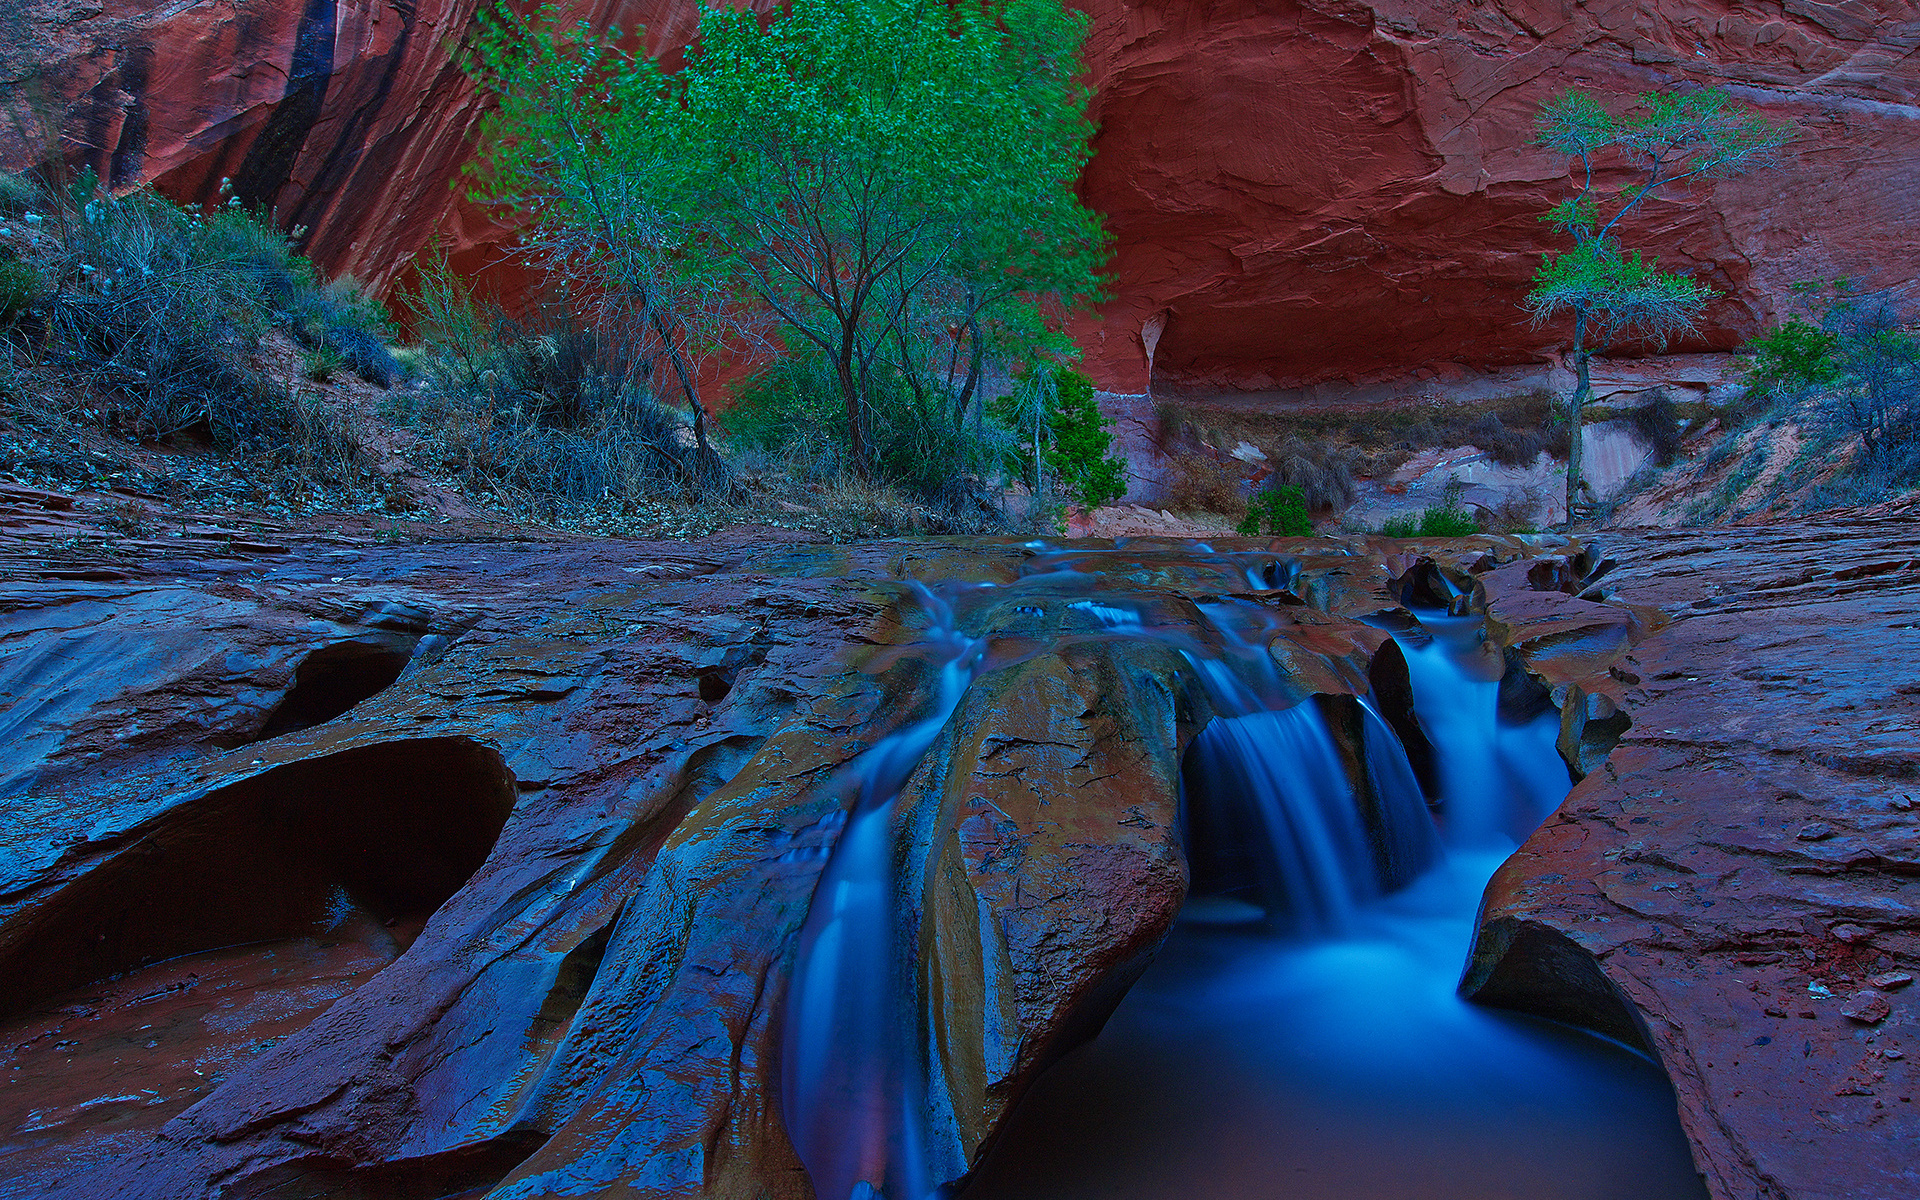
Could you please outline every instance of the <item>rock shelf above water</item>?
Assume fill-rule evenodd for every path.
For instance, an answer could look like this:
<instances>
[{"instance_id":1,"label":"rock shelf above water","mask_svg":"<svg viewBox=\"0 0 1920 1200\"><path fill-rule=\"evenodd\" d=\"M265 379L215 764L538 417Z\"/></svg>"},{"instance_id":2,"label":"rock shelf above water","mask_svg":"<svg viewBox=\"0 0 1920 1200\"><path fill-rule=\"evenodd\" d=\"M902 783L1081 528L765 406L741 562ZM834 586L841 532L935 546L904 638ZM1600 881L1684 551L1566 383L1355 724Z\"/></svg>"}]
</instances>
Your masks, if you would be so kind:
<instances>
[{"instance_id":1,"label":"rock shelf above water","mask_svg":"<svg viewBox=\"0 0 1920 1200\"><path fill-rule=\"evenodd\" d=\"M0 1197L811 1195L782 1123L777 1092L780 1001L813 888L851 804L848 764L925 708L930 680L909 581L976 583L955 611L987 648L979 675L903 792L896 837L919 866L903 876L940 1063L937 1125L963 1171L1040 1070L1096 1028L1171 926L1187 886L1176 821L1180 751L1211 717L1188 661L1162 643L1121 637L1086 604L1125 605L1176 626L1198 605L1238 596L1272 615L1264 649L1305 700L1372 692L1389 711L1406 675L1388 632L1414 605L1483 610L1515 700L1561 709L1560 752L1583 782L1494 880L1467 984L1482 1000L1573 1021L1646 1046L1672 1076L1698 1164L1716 1197L1908 1197L1915 1156L1912 880L1920 870L1919 709L1909 665L1920 648L1920 525L1866 518L1821 525L1563 539L1189 543L888 542L859 545L573 541L340 546L300 540L222 559L127 555L105 579L15 556L0 587L0 698L7 706L0 854ZM324 666L406 659L342 675L308 720L277 717Z\"/></svg>"}]
</instances>

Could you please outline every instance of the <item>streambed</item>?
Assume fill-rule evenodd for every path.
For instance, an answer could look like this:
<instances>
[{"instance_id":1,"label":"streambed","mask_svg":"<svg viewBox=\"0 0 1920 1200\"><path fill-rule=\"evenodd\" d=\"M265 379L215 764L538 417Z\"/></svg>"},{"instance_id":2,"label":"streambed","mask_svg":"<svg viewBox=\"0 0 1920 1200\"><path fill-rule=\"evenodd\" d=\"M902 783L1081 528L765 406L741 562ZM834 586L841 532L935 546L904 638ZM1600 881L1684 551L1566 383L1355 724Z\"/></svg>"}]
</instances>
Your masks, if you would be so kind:
<instances>
[{"instance_id":1,"label":"streambed","mask_svg":"<svg viewBox=\"0 0 1920 1200\"><path fill-rule=\"evenodd\" d=\"M1501 662L1480 639L1480 619L1421 613L1421 629L1400 633L1418 711L1436 746L1445 848L1409 886L1380 897L1333 877L1357 873L1294 823L1274 825L1277 859L1300 877L1328 879L1278 924L1241 896L1198 896L1100 1035L1049 1070L1017 1107L962 1200L1700 1200L1704 1197L1665 1073L1642 1054L1584 1030L1466 1003L1456 992L1484 886L1509 852L1564 797L1568 781L1554 749L1555 715L1500 719ZM1263 799L1312 767L1310 758L1250 723L1195 749L1210 777ZM1211 795L1206 804L1231 806L1245 799ZM1189 854L1219 854L1200 837ZM1224 773L1210 760L1236 760Z\"/></svg>"},{"instance_id":2,"label":"streambed","mask_svg":"<svg viewBox=\"0 0 1920 1200\"><path fill-rule=\"evenodd\" d=\"M1703 1199L1665 1074L1645 1057L1605 1039L1555 1023L1468 1004L1455 993L1481 889L1501 855L1456 853L1406 889L1362 908L1345 937L1308 941L1183 921L1096 1040L1070 1054L1039 1081L1010 1118L1005 1134L962 1196L966 1200L1629 1200Z\"/></svg>"}]
</instances>

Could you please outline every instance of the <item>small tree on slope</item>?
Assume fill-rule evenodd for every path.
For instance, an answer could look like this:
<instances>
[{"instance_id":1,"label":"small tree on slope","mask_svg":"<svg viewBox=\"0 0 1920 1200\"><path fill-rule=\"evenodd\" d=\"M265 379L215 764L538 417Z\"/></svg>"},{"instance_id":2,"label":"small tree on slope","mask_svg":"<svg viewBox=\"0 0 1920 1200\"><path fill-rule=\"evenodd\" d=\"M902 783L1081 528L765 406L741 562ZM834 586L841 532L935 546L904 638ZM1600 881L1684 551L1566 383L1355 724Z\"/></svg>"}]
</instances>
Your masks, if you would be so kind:
<instances>
[{"instance_id":1,"label":"small tree on slope","mask_svg":"<svg viewBox=\"0 0 1920 1200\"><path fill-rule=\"evenodd\" d=\"M1692 328L1710 295L1708 287L1687 275L1659 271L1656 261L1624 248L1614 232L1623 218L1659 189L1672 189L1696 178L1735 175L1764 162L1792 135L1792 125L1771 123L1716 88L1683 93L1650 93L1639 98L1646 115L1617 119L1589 94L1571 89L1544 105L1537 121L1538 143L1572 157L1579 190L1541 218L1574 239L1573 249L1561 255L1545 254L1525 302L1537 325L1565 312L1575 319L1571 351L1578 381L1568 403L1570 445L1566 499L1570 523L1582 491L1590 492L1581 476L1583 410L1591 392L1589 361L1592 345L1631 330L1661 341ZM1617 193L1603 196L1595 181L1596 160L1608 152L1636 177Z\"/></svg>"}]
</instances>

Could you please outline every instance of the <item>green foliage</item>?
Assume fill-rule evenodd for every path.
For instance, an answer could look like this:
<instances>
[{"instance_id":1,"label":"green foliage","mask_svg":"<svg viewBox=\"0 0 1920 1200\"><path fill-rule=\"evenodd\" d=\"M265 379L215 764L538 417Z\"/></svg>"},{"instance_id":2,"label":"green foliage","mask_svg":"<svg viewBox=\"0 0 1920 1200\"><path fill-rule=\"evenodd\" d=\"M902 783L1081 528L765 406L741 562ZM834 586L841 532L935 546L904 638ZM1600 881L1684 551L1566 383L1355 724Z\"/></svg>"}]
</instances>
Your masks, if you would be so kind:
<instances>
[{"instance_id":1,"label":"green foliage","mask_svg":"<svg viewBox=\"0 0 1920 1200\"><path fill-rule=\"evenodd\" d=\"M1712 293L1703 284L1686 275L1658 271L1657 260L1645 260L1638 251L1626 252L1611 240L1597 238L1581 241L1573 250L1561 255L1546 254L1535 274L1526 304L1541 320L1561 311L1573 312L1585 321L1585 331L1603 338L1633 327L1662 340L1690 328Z\"/></svg>"},{"instance_id":2,"label":"green foliage","mask_svg":"<svg viewBox=\"0 0 1920 1200\"><path fill-rule=\"evenodd\" d=\"M1574 160L1577 190L1541 218L1572 239L1573 248L1563 254L1545 254L1524 303L1538 324L1565 313L1574 317L1572 350L1578 379L1569 401L1569 429L1578 430L1589 388L1588 363L1591 345L1631 330L1661 341L1691 329L1711 294L1702 283L1685 275L1658 271L1657 262L1623 247L1614 232L1620 221L1657 190L1669 189L1693 179L1736 174L1763 163L1792 136L1793 126L1769 122L1718 88L1648 94L1639 97L1640 116L1615 117L1591 94L1571 89L1545 103L1537 117L1537 142ZM1595 182L1596 159L1612 150L1614 167L1632 172L1632 181L1604 202ZM1567 510L1574 513L1580 492L1580 439L1571 438L1567 485Z\"/></svg>"},{"instance_id":3,"label":"green foliage","mask_svg":"<svg viewBox=\"0 0 1920 1200\"><path fill-rule=\"evenodd\" d=\"M466 488L525 518L553 520L660 498L694 501L726 500L732 485L723 464L695 442L680 416L655 401L647 383L647 365L633 358L633 344L565 317L516 322L479 303L440 260L426 264L412 308L425 345L420 386L397 395L388 413L414 428L427 466L457 478Z\"/></svg>"},{"instance_id":4,"label":"green foliage","mask_svg":"<svg viewBox=\"0 0 1920 1200\"><path fill-rule=\"evenodd\" d=\"M38 184L28 176L12 172L0 172L0 216L14 217L36 209L43 204L43 194Z\"/></svg>"},{"instance_id":5,"label":"green foliage","mask_svg":"<svg viewBox=\"0 0 1920 1200\"><path fill-rule=\"evenodd\" d=\"M1857 295L1850 280L1813 280L1794 287L1807 311L1791 317L1749 343L1748 384L1758 396L1790 414L1823 445L1822 460L1840 460L1841 470L1808 501L1815 504L1860 503L1920 483L1920 338L1888 294ZM1850 455L1844 446L1857 438L1859 451Z\"/></svg>"},{"instance_id":6,"label":"green foliage","mask_svg":"<svg viewBox=\"0 0 1920 1200\"><path fill-rule=\"evenodd\" d=\"M848 514L912 509L911 515L873 519L874 532L904 531L983 532L1002 523L991 486L1012 452L1011 437L995 423L974 422L957 426L950 420L951 393L937 385L916 390L900 373L883 367L869 379L866 403L873 415L872 480L849 479L851 447L832 362L819 352L800 351L775 361L735 390L734 403L719 419L732 447L777 460L796 481L833 492Z\"/></svg>"},{"instance_id":7,"label":"green foliage","mask_svg":"<svg viewBox=\"0 0 1920 1200\"><path fill-rule=\"evenodd\" d=\"M1088 153L1087 91L1076 81L1085 19L1054 0L1000 0L954 7L929 0L798 0L774 18L717 6L706 11L685 68L669 78L654 62L625 54L619 33L562 26L553 7L525 20L501 12L482 24L469 67L498 100L473 177L481 196L534 214L558 262L599 265L589 283L646 312L666 354L714 349L778 326L783 344L819 355L830 369L852 469L872 469L899 438L877 423L939 414L955 432L967 422L985 359L1018 364L1061 351L1046 314L1098 296L1105 241L1097 218L1073 192Z\"/></svg>"},{"instance_id":8,"label":"green foliage","mask_svg":"<svg viewBox=\"0 0 1920 1200\"><path fill-rule=\"evenodd\" d=\"M1247 514L1237 526L1241 535L1298 537L1312 536L1313 528L1302 489L1298 486L1283 484L1256 492L1250 501Z\"/></svg>"},{"instance_id":9,"label":"green foliage","mask_svg":"<svg viewBox=\"0 0 1920 1200\"><path fill-rule=\"evenodd\" d=\"M1838 355L1840 340L1838 335L1798 317L1791 317L1780 325L1749 342L1747 348L1752 354L1746 373L1749 386L1764 393L1827 385L1837 381L1841 371Z\"/></svg>"},{"instance_id":10,"label":"green foliage","mask_svg":"<svg viewBox=\"0 0 1920 1200\"><path fill-rule=\"evenodd\" d=\"M330 383L347 368L344 358L330 347L323 344L301 352L303 374L313 382Z\"/></svg>"},{"instance_id":11,"label":"green foliage","mask_svg":"<svg viewBox=\"0 0 1920 1200\"><path fill-rule=\"evenodd\" d=\"M1017 473L1036 494L1052 489L1089 510L1117 499L1126 491L1124 460L1107 455L1112 443L1112 424L1099 410L1092 381L1086 375L1066 367L1030 372L1019 380L1015 393L998 398L989 405L990 415L1013 439L1006 456L1009 473ZM1037 445L1045 468L1044 478L1036 478L1034 453Z\"/></svg>"},{"instance_id":12,"label":"green foliage","mask_svg":"<svg viewBox=\"0 0 1920 1200\"><path fill-rule=\"evenodd\" d=\"M116 196L103 192L92 173L84 173L62 192L65 208L47 226L56 236L36 249L33 268L45 279L46 340L55 360L112 402L91 407L94 418L135 437L164 439L187 433L225 448L299 459L314 424L295 411L287 391L263 377L252 360L262 334L279 325L300 337L299 311L329 304L310 263L293 251L286 236L263 217L230 204L206 213L184 209L147 189ZM387 354L379 335L390 332L363 307L331 316L324 345L352 336L372 346L359 360L335 350L357 368ZM347 462L329 451L327 461Z\"/></svg>"},{"instance_id":13,"label":"green foliage","mask_svg":"<svg viewBox=\"0 0 1920 1200\"><path fill-rule=\"evenodd\" d=\"M1047 453L1047 462L1061 490L1090 510L1118 499L1126 492L1124 460L1107 455L1112 443L1111 422L1100 413L1091 379L1078 371L1064 368L1054 371L1054 404L1049 416L1053 442Z\"/></svg>"},{"instance_id":14,"label":"green foliage","mask_svg":"<svg viewBox=\"0 0 1920 1200\"><path fill-rule=\"evenodd\" d=\"M27 310L45 294L47 284L44 275L29 263L18 259L0 260L0 326L11 326Z\"/></svg>"},{"instance_id":15,"label":"green foliage","mask_svg":"<svg viewBox=\"0 0 1920 1200\"><path fill-rule=\"evenodd\" d=\"M1686 276L1659 272L1655 262L1622 248L1612 233L1618 223L1652 193L1696 178L1734 175L1764 161L1791 137L1793 127L1769 122L1721 90L1708 88L1684 93L1649 93L1639 97L1642 116L1615 117L1591 94L1571 89L1545 103L1537 118L1537 143L1571 157L1578 167L1578 190L1540 218L1573 238L1576 249L1564 255L1545 255L1526 303L1538 321L1569 311L1601 338L1635 327L1661 339L1689 328L1709 295L1703 285ZM1618 164L1637 176L1611 200L1611 214L1605 212L1593 177L1597 157L1609 150L1617 151Z\"/></svg>"},{"instance_id":16,"label":"green foliage","mask_svg":"<svg viewBox=\"0 0 1920 1200\"><path fill-rule=\"evenodd\" d=\"M33 384L10 389L9 416L54 446L82 446L74 425L85 421L109 434L141 440L205 442L244 461L244 481L225 486L196 471L183 486L245 496L254 503L310 497L316 487L359 487L367 467L351 412L265 374L257 354L261 337L276 327L292 330L288 307L319 288L312 268L270 222L231 203L208 212L184 209L147 189L110 195L91 171L31 197L37 234L17 260L0 263L5 318L29 333L31 356L5 353L16 382L29 358ZM145 478L144 488L176 476L77 451L70 460L50 453L32 460L35 474L56 486L102 486L103 478Z\"/></svg>"},{"instance_id":17,"label":"green foliage","mask_svg":"<svg viewBox=\"0 0 1920 1200\"><path fill-rule=\"evenodd\" d=\"M1472 515L1456 503L1444 503L1426 509L1419 513L1387 518L1383 523L1380 532L1384 536L1398 538L1427 537L1459 537L1480 533L1479 523Z\"/></svg>"},{"instance_id":18,"label":"green foliage","mask_svg":"<svg viewBox=\"0 0 1920 1200\"><path fill-rule=\"evenodd\" d=\"M1848 281L1838 280L1809 291L1819 309L1817 332L1801 327L1791 320L1756 346L1755 368L1773 374L1774 391L1798 400L1809 410L1813 425L1838 441L1858 438L1861 451L1850 460L1842 474L1855 477L1861 489L1886 493L1920 484L1920 335L1913 332L1912 312L1902 313L1890 296L1883 294L1856 295ZM1782 341L1793 349L1792 358L1778 353Z\"/></svg>"},{"instance_id":19,"label":"green foliage","mask_svg":"<svg viewBox=\"0 0 1920 1200\"><path fill-rule=\"evenodd\" d=\"M732 445L765 453L798 452L820 464L809 475L831 475L839 470L845 444L844 409L840 406L830 367L819 354L793 354L780 358L735 388L732 405L720 415L720 423Z\"/></svg>"},{"instance_id":20,"label":"green foliage","mask_svg":"<svg viewBox=\"0 0 1920 1200\"><path fill-rule=\"evenodd\" d=\"M60 281L50 318L54 341L70 349L92 382L120 398L119 414L136 436L162 438L191 432L226 448L277 443L287 427L286 401L252 367L249 356L271 324L271 311L257 274L231 251L232 234L252 217L224 210L211 219L179 208L151 191L84 201L69 224L69 237L53 267ZM84 193L76 183L72 199Z\"/></svg>"}]
</instances>

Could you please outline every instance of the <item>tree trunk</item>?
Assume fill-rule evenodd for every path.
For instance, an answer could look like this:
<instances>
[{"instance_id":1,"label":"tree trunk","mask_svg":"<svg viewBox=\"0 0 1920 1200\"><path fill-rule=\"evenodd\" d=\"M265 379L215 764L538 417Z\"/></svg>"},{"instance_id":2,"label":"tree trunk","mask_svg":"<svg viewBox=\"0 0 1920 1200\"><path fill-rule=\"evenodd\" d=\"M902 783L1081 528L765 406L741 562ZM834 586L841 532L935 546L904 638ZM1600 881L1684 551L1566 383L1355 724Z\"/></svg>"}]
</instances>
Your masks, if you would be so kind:
<instances>
[{"instance_id":1,"label":"tree trunk","mask_svg":"<svg viewBox=\"0 0 1920 1200\"><path fill-rule=\"evenodd\" d=\"M662 315L649 304L648 315L662 343L683 392L693 419L697 445L703 455L712 453L707 437L704 410L689 368Z\"/></svg>"},{"instance_id":2,"label":"tree trunk","mask_svg":"<svg viewBox=\"0 0 1920 1200\"><path fill-rule=\"evenodd\" d=\"M979 382L983 368L984 350L977 319L969 316L968 333L970 344L969 369L963 386L959 393L956 405L956 428L963 428L965 416Z\"/></svg>"},{"instance_id":3,"label":"tree trunk","mask_svg":"<svg viewBox=\"0 0 1920 1200\"><path fill-rule=\"evenodd\" d=\"M1585 311L1577 312L1573 347L1577 380L1576 387L1569 401L1569 455L1567 475L1566 502L1567 522L1569 529L1573 527L1576 501L1585 484L1581 476L1583 452L1583 408L1590 394L1589 357L1584 338L1587 317Z\"/></svg>"},{"instance_id":4,"label":"tree trunk","mask_svg":"<svg viewBox=\"0 0 1920 1200\"><path fill-rule=\"evenodd\" d=\"M836 375L841 390L847 418L851 465L856 476L863 481L869 479L867 442L864 426L864 404L854 372L852 337L843 338L841 348L835 360Z\"/></svg>"}]
</instances>

